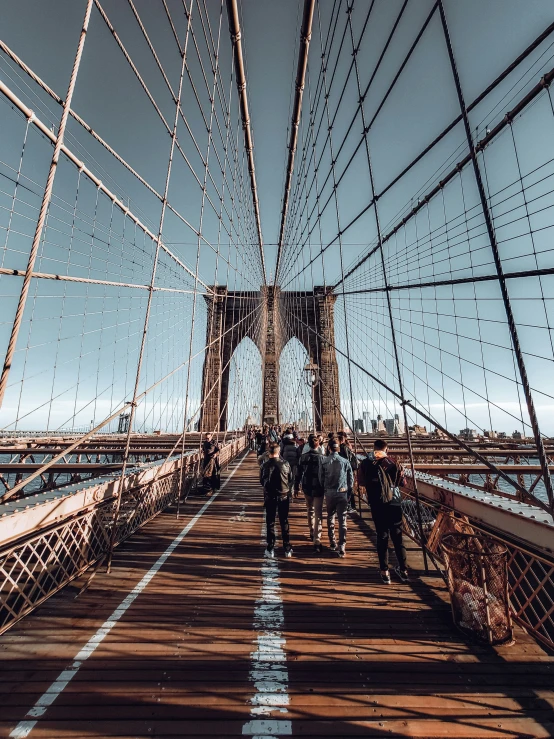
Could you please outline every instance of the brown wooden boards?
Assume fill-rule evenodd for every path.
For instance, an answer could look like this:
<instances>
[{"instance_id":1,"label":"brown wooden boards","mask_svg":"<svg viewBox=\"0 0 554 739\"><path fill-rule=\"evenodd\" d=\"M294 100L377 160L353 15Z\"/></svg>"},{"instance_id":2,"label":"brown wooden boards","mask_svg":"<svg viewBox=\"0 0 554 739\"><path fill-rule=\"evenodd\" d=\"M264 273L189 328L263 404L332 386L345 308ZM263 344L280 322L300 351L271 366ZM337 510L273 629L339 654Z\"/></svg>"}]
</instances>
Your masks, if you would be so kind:
<instances>
[{"instance_id":1,"label":"brown wooden boards","mask_svg":"<svg viewBox=\"0 0 554 739\"><path fill-rule=\"evenodd\" d=\"M190 498L179 521L171 510L155 518L116 551L111 576L99 571L86 591L78 595L82 581L72 584L0 638L0 736L7 737L22 720L36 720L28 736L52 739L83 737L363 736L440 737L550 737L554 735L554 660L520 630L514 646L491 649L468 643L453 627L446 592L439 577L421 577L419 552L409 544L409 559L413 568L411 583L383 585L378 576L371 526L350 515L346 559L340 559L326 548L320 557L313 555L301 498L292 504L291 523L294 558L285 559L280 548L274 570L264 565L262 537L263 509L255 459L252 454L243 461L219 496L209 505L114 624L108 620L205 504L206 499ZM60 690L60 673L74 668L76 656L103 626L108 631ZM25 715L57 683L57 694L41 715L31 719ZM258 671L265 663L279 686L270 689Z\"/></svg>"}]
</instances>

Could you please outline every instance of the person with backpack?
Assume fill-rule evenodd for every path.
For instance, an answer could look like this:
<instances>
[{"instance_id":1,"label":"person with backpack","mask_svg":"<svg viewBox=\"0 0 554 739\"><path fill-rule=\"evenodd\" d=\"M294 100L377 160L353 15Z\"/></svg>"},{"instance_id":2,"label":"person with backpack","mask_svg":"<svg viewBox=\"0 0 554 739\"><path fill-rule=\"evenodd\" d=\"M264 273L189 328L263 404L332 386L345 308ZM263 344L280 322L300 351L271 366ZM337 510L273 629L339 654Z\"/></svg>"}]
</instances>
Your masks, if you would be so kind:
<instances>
[{"instance_id":1,"label":"person with backpack","mask_svg":"<svg viewBox=\"0 0 554 739\"><path fill-rule=\"evenodd\" d=\"M341 431L337 433L337 438L340 444L339 453L340 456L346 459L350 462L355 477L359 464L358 459L352 448L346 433L347 432ZM355 510L354 500L354 492L353 488L349 496L347 512L351 512Z\"/></svg>"},{"instance_id":2,"label":"person with backpack","mask_svg":"<svg viewBox=\"0 0 554 739\"><path fill-rule=\"evenodd\" d=\"M295 480L299 456L297 447L291 431L289 429L284 435L280 445L280 452L282 459L289 463L293 477Z\"/></svg>"},{"instance_id":3,"label":"person with backpack","mask_svg":"<svg viewBox=\"0 0 554 739\"><path fill-rule=\"evenodd\" d=\"M338 439L334 438L329 441L329 455L323 458L319 472L319 480L324 490L327 513L327 525L331 551L337 551L337 544L335 536L335 518L338 517L339 523L339 533L338 554L341 558L345 556L347 527L347 514L348 496L353 487L354 479L351 464L339 454L340 445Z\"/></svg>"},{"instance_id":4,"label":"person with backpack","mask_svg":"<svg viewBox=\"0 0 554 739\"><path fill-rule=\"evenodd\" d=\"M300 457L295 480L295 492L298 492L301 486L306 501L309 530L315 553L321 554L321 537L324 491L319 479L319 472L323 456L319 447L319 439L314 435L310 435L308 440L309 450Z\"/></svg>"},{"instance_id":5,"label":"person with backpack","mask_svg":"<svg viewBox=\"0 0 554 739\"><path fill-rule=\"evenodd\" d=\"M386 585L391 583L388 561L388 550L389 536L392 540L398 564L394 571L402 582L408 582L408 577L405 547L403 543L401 498L399 487L405 485L405 478L401 465L387 455L388 449L385 439L377 439L374 443L374 452L361 462L358 472L358 483L365 488L377 536L377 549L381 579Z\"/></svg>"},{"instance_id":6,"label":"person with backpack","mask_svg":"<svg viewBox=\"0 0 554 739\"><path fill-rule=\"evenodd\" d=\"M272 441L269 445L269 459L261 466L260 475L260 482L264 489L264 502L266 522L266 530L267 544L264 556L270 559L274 558L274 553L276 537L275 532L275 521L278 514L282 539L285 550L285 557L290 558L292 554L292 548L290 542L288 517L293 480L292 472L289 463L280 458L278 444Z\"/></svg>"}]
</instances>

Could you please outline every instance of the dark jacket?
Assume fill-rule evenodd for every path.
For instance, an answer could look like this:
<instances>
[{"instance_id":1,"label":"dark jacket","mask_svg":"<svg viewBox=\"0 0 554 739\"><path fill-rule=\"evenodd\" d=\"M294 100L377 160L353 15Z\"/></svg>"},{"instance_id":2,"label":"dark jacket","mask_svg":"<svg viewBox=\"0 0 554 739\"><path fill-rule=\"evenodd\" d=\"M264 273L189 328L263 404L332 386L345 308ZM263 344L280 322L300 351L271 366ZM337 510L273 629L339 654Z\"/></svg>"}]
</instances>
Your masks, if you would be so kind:
<instances>
[{"instance_id":1,"label":"dark jacket","mask_svg":"<svg viewBox=\"0 0 554 739\"><path fill-rule=\"evenodd\" d=\"M220 449L217 443L213 441L204 440L202 444L202 451L204 456L204 460L212 459L219 453Z\"/></svg>"},{"instance_id":2,"label":"dark jacket","mask_svg":"<svg viewBox=\"0 0 554 739\"><path fill-rule=\"evenodd\" d=\"M293 477L290 465L282 459L277 457L270 457L262 466L260 472L260 482L264 489L264 498L282 499L289 496L292 489Z\"/></svg>"},{"instance_id":3,"label":"dark jacket","mask_svg":"<svg viewBox=\"0 0 554 739\"><path fill-rule=\"evenodd\" d=\"M218 457L220 449L217 443L213 441L209 441L205 440L202 444L203 459L202 462L202 473L203 477L211 477L218 474L220 467Z\"/></svg>"},{"instance_id":4,"label":"dark jacket","mask_svg":"<svg viewBox=\"0 0 554 739\"><path fill-rule=\"evenodd\" d=\"M295 443L293 439L284 439L281 443L281 455L283 459L291 465L291 467L295 467L298 463L298 450Z\"/></svg>"},{"instance_id":5,"label":"dark jacket","mask_svg":"<svg viewBox=\"0 0 554 739\"><path fill-rule=\"evenodd\" d=\"M321 453L315 450L311 449L302 455L299 462L296 475L296 488L298 489L302 484L302 490L306 495L316 497L323 497L324 491L319 479L319 471L323 458Z\"/></svg>"},{"instance_id":6,"label":"dark jacket","mask_svg":"<svg viewBox=\"0 0 554 739\"><path fill-rule=\"evenodd\" d=\"M340 446L339 455L350 462L353 471L355 472L358 468L359 464L358 459L350 446L346 444L342 443Z\"/></svg>"},{"instance_id":7,"label":"dark jacket","mask_svg":"<svg viewBox=\"0 0 554 739\"><path fill-rule=\"evenodd\" d=\"M393 488L404 486L406 483L402 466L397 462L389 457L384 457L376 459L372 454L361 461L358 472L358 483L366 489L369 505L390 504L400 505L400 499L393 498Z\"/></svg>"}]
</instances>

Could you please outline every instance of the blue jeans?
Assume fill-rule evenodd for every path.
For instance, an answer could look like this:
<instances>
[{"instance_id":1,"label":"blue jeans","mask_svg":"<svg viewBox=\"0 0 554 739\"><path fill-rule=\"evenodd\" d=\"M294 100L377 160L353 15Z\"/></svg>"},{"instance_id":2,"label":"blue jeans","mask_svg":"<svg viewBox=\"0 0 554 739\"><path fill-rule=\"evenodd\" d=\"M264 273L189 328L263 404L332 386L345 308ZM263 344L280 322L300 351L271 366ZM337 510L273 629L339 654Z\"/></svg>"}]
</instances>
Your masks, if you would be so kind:
<instances>
[{"instance_id":1,"label":"blue jeans","mask_svg":"<svg viewBox=\"0 0 554 739\"><path fill-rule=\"evenodd\" d=\"M346 544L347 526L347 515L348 493L337 492L332 494L326 493L325 497L327 512L327 525L330 544L336 543L335 532L335 517L338 517L339 529L339 549L344 549Z\"/></svg>"}]
</instances>

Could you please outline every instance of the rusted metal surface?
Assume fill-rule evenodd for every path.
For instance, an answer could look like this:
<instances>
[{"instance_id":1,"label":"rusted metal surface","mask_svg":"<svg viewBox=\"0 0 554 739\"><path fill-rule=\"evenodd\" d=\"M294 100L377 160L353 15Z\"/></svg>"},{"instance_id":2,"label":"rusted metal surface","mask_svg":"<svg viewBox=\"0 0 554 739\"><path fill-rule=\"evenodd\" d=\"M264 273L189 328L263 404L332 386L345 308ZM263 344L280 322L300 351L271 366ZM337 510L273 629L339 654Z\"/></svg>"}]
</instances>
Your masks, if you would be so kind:
<instances>
[{"instance_id":1,"label":"rusted metal surface","mask_svg":"<svg viewBox=\"0 0 554 739\"><path fill-rule=\"evenodd\" d=\"M291 532L295 555L288 561L278 549L277 576L269 590L273 609L278 598L283 602L279 642L264 654L260 647L260 607L265 598L261 535L263 513L255 459L251 454L235 472L233 478L191 527L206 500L188 499L185 520L176 521L171 511L158 515L116 551L111 577L99 572L85 593L75 598L81 584L79 580L0 638L0 736L8 736L21 720L36 720L29 737L109 737L350 736L451 737L463 738L550 737L554 734L554 661L527 635L517 629L515 646L490 648L469 644L452 626L446 590L439 577L420 577L420 553L410 547L411 583L384 586L378 577L371 525L350 516L346 559L341 560L326 550L316 558L307 537L303 500L293 503ZM186 525L188 533L124 613L113 624L90 656L76 664L75 657L112 615ZM270 669L287 678L263 692L258 672L274 653L280 658ZM54 683L59 687L54 700L35 719L25 715ZM76 670L65 687L55 682L66 669Z\"/></svg>"}]
</instances>

